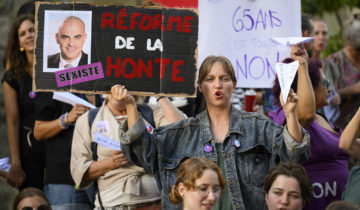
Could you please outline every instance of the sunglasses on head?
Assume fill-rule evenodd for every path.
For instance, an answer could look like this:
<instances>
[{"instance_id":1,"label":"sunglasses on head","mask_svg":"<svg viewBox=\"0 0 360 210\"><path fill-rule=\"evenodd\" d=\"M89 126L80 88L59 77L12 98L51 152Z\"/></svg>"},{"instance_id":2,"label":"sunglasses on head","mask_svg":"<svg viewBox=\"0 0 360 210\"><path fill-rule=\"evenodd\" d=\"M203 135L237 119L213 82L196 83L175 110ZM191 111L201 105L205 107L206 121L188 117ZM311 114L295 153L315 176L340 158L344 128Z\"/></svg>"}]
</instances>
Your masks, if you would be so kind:
<instances>
[{"instance_id":1,"label":"sunglasses on head","mask_svg":"<svg viewBox=\"0 0 360 210\"><path fill-rule=\"evenodd\" d=\"M24 207L20 210L51 210L51 208L47 205L44 204L37 207L38 208L34 208L27 206Z\"/></svg>"}]
</instances>

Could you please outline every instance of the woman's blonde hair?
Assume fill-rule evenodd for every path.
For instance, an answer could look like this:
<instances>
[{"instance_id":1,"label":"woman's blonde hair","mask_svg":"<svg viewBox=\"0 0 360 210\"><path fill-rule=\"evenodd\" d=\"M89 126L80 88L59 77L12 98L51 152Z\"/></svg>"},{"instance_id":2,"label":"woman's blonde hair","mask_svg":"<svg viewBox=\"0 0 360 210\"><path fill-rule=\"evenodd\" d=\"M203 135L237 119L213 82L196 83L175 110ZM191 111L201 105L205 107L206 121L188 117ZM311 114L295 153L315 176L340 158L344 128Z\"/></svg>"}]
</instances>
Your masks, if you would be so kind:
<instances>
[{"instance_id":1,"label":"woman's blonde hair","mask_svg":"<svg viewBox=\"0 0 360 210\"><path fill-rule=\"evenodd\" d=\"M178 190L178 185L182 182L187 189L194 189L195 185L195 180L202 177L204 170L209 169L215 171L217 174L221 189L224 190L226 183L224 179L221 174L220 168L212 161L206 158L202 157L192 157L183 162L179 168L177 174L177 179L175 183L171 188L171 192L169 193L169 197L170 201L174 204L178 204L182 203L183 199Z\"/></svg>"},{"instance_id":2,"label":"woman's blonde hair","mask_svg":"<svg viewBox=\"0 0 360 210\"><path fill-rule=\"evenodd\" d=\"M201 84L204 80L205 78L208 74L212 66L217 62L218 62L221 64L225 71L230 77L234 84L235 83L237 82L234 69L230 61L226 57L220 56L208 56L202 63L199 70L198 84Z\"/></svg>"}]
</instances>

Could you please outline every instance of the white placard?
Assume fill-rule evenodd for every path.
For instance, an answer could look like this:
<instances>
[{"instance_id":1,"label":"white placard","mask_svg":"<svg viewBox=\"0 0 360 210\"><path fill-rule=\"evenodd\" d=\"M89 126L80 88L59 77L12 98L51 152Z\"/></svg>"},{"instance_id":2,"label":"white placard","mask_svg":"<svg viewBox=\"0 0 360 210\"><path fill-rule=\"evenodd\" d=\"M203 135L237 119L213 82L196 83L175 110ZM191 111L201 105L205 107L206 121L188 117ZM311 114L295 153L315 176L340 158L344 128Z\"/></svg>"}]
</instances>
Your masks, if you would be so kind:
<instances>
[{"instance_id":1,"label":"white placard","mask_svg":"<svg viewBox=\"0 0 360 210\"><path fill-rule=\"evenodd\" d=\"M276 72L275 68L275 64L280 62L285 58L290 56L290 48L281 45L270 39L273 37L301 37L301 23L300 0L294 0L290 1L286 0L239 0L235 1L215 0L201 0L199 3L199 49L198 64L200 65L205 58L210 55L221 55L227 57L232 63L236 72L237 82L237 87L252 87L256 88L272 87Z\"/></svg>"},{"instance_id":2,"label":"white placard","mask_svg":"<svg viewBox=\"0 0 360 210\"><path fill-rule=\"evenodd\" d=\"M286 100L289 94L291 86L292 83L296 74L299 64L298 60L293 62L288 64L282 63L277 63L276 66L276 70L278 77L281 90L283 98L284 103L286 103Z\"/></svg>"}]
</instances>

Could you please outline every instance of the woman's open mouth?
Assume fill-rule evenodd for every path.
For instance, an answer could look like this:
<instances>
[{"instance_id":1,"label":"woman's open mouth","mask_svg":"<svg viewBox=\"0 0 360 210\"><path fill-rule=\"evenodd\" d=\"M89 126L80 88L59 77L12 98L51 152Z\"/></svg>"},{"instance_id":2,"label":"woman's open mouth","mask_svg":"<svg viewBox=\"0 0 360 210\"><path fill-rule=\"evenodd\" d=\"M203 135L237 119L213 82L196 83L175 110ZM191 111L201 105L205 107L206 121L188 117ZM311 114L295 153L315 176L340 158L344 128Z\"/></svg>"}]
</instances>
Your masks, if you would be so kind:
<instances>
[{"instance_id":1,"label":"woman's open mouth","mask_svg":"<svg viewBox=\"0 0 360 210\"><path fill-rule=\"evenodd\" d=\"M216 98L222 98L223 97L223 93L220 91L216 91L215 94Z\"/></svg>"}]
</instances>

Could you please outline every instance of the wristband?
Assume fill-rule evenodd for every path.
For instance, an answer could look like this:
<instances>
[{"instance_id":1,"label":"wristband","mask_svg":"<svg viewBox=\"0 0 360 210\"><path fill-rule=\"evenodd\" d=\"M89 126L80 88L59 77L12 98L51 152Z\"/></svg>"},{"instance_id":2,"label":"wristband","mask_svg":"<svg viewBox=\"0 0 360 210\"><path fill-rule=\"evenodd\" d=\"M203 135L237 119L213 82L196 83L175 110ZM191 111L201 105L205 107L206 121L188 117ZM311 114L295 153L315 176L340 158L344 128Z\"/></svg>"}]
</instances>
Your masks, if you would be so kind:
<instances>
[{"instance_id":1,"label":"wristband","mask_svg":"<svg viewBox=\"0 0 360 210\"><path fill-rule=\"evenodd\" d=\"M64 125L69 126L74 125L71 123L69 123L68 116L69 113L67 112L63 115L65 115L64 118Z\"/></svg>"},{"instance_id":2,"label":"wristband","mask_svg":"<svg viewBox=\"0 0 360 210\"><path fill-rule=\"evenodd\" d=\"M64 129L68 128L69 127L65 124L64 120L65 118L65 114L61 115L59 119L59 123L61 128Z\"/></svg>"},{"instance_id":3,"label":"wristband","mask_svg":"<svg viewBox=\"0 0 360 210\"><path fill-rule=\"evenodd\" d=\"M156 101L159 102L159 100L167 96L161 96L157 98Z\"/></svg>"},{"instance_id":4,"label":"wristband","mask_svg":"<svg viewBox=\"0 0 360 210\"><path fill-rule=\"evenodd\" d=\"M68 128L68 126L65 122L66 114L68 113L66 113L62 115L62 125L65 127L63 128Z\"/></svg>"}]
</instances>

